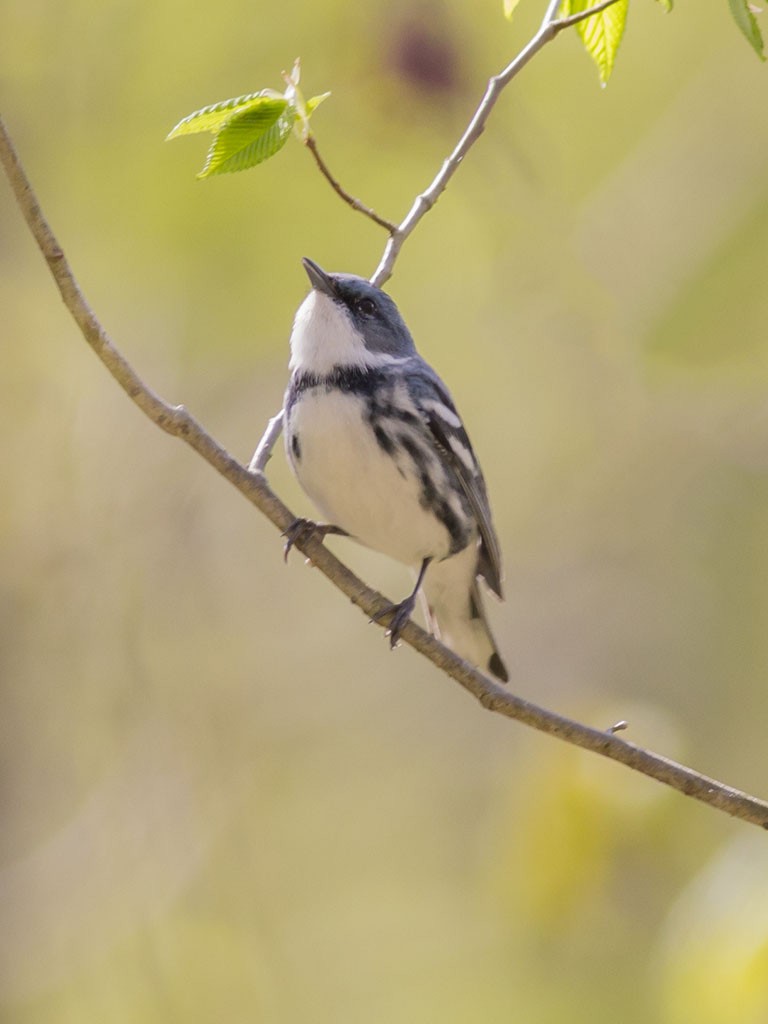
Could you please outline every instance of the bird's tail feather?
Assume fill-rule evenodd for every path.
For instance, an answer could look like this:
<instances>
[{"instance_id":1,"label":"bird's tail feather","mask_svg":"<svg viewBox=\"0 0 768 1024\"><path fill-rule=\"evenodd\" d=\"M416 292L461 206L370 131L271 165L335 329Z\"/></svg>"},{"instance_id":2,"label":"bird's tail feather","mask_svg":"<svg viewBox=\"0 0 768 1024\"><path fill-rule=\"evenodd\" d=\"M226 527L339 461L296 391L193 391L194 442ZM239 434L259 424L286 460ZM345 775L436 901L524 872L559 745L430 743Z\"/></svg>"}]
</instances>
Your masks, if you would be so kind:
<instances>
[{"instance_id":1,"label":"bird's tail feather","mask_svg":"<svg viewBox=\"0 0 768 1024\"><path fill-rule=\"evenodd\" d=\"M466 551L442 562L432 563L427 572L422 590L428 627L432 633L461 657L504 682L508 682L508 674L488 624L476 575L477 567L477 552L471 545Z\"/></svg>"}]
</instances>

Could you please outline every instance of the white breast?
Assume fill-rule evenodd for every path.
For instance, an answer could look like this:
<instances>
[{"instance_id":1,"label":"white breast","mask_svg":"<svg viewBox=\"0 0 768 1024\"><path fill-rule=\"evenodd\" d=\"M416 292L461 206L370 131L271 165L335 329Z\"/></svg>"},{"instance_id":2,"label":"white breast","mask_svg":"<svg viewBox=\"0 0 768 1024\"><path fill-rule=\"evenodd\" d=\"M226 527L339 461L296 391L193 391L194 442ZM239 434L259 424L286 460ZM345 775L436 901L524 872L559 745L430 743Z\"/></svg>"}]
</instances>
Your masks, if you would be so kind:
<instances>
[{"instance_id":1,"label":"white breast","mask_svg":"<svg viewBox=\"0 0 768 1024\"><path fill-rule=\"evenodd\" d=\"M450 550L450 538L444 526L420 505L421 485L406 457L399 464L381 449L372 430L363 417L364 403L360 397L321 386L303 394L290 411L286 432L286 446L289 458L301 485L329 522L341 527L365 545L411 566L418 566L425 557L444 558ZM293 449L296 436L299 458Z\"/></svg>"}]
</instances>

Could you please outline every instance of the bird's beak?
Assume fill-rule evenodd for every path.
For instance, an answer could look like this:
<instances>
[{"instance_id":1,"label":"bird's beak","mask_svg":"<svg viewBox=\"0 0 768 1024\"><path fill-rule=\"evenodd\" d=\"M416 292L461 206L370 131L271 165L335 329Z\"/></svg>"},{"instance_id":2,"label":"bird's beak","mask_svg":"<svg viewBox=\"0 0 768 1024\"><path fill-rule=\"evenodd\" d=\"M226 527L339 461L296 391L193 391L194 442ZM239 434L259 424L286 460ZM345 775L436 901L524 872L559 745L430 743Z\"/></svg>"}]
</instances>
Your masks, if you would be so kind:
<instances>
[{"instance_id":1,"label":"bird's beak","mask_svg":"<svg viewBox=\"0 0 768 1024\"><path fill-rule=\"evenodd\" d=\"M305 270L310 280L313 289L321 292L334 299L337 294L335 285L331 276L324 271L319 265L309 258L303 257L302 262Z\"/></svg>"}]
</instances>

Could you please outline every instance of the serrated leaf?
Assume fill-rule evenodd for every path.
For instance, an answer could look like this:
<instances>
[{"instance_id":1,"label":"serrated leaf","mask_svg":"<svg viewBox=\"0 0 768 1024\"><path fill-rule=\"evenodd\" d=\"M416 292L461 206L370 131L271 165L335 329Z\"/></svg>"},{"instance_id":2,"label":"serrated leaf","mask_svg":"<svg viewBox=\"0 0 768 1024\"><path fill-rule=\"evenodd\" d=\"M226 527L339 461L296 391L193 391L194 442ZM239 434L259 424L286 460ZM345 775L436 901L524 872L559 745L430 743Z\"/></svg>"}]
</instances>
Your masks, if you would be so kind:
<instances>
[{"instance_id":1,"label":"serrated leaf","mask_svg":"<svg viewBox=\"0 0 768 1024\"><path fill-rule=\"evenodd\" d=\"M737 25L761 60L765 60L763 38L756 18L747 0L729 0L729 6L733 17Z\"/></svg>"},{"instance_id":2,"label":"serrated leaf","mask_svg":"<svg viewBox=\"0 0 768 1024\"><path fill-rule=\"evenodd\" d=\"M577 23L576 28L588 52L597 66L602 86L607 83L614 65L617 51L623 35L628 12L629 0L618 0L609 7ZM576 14L593 6L592 0L562 0L561 16Z\"/></svg>"},{"instance_id":3,"label":"serrated leaf","mask_svg":"<svg viewBox=\"0 0 768 1024\"><path fill-rule=\"evenodd\" d=\"M509 20L511 20L517 7L521 0L504 0L503 5L504 16Z\"/></svg>"},{"instance_id":4,"label":"serrated leaf","mask_svg":"<svg viewBox=\"0 0 768 1024\"><path fill-rule=\"evenodd\" d=\"M166 141L182 136L209 131L215 133L219 131L232 117L247 110L269 105L281 101L268 91L262 91L230 99L205 107L187 116L178 123L167 136ZM282 100L284 105L288 101Z\"/></svg>"},{"instance_id":5,"label":"serrated leaf","mask_svg":"<svg viewBox=\"0 0 768 1024\"><path fill-rule=\"evenodd\" d=\"M306 116L309 117L320 104L331 95L331 92L327 92L311 98L306 102Z\"/></svg>"},{"instance_id":6,"label":"serrated leaf","mask_svg":"<svg viewBox=\"0 0 768 1024\"><path fill-rule=\"evenodd\" d=\"M211 175L241 171L256 165L275 155L285 144L296 120L297 111L284 101L274 101L283 103L271 120L267 120L260 109L245 111L234 116L218 133L208 153L205 165L197 178L205 178Z\"/></svg>"}]
</instances>

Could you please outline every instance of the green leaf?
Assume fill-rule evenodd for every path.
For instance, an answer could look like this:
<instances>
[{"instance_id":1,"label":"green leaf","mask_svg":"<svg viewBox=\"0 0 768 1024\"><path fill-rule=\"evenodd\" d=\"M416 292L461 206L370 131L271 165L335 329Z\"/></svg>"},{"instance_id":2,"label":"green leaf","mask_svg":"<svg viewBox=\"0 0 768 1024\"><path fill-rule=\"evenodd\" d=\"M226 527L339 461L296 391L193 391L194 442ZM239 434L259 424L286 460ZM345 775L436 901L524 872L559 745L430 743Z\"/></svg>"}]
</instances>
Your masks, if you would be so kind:
<instances>
[{"instance_id":1,"label":"green leaf","mask_svg":"<svg viewBox=\"0 0 768 1024\"><path fill-rule=\"evenodd\" d=\"M668 13L672 11L673 7L673 0L657 0L665 9Z\"/></svg>"},{"instance_id":2,"label":"green leaf","mask_svg":"<svg viewBox=\"0 0 768 1024\"><path fill-rule=\"evenodd\" d=\"M332 94L329 91L311 98L306 103L306 118L310 117L316 108L326 99Z\"/></svg>"},{"instance_id":3,"label":"green leaf","mask_svg":"<svg viewBox=\"0 0 768 1024\"><path fill-rule=\"evenodd\" d=\"M737 25L761 60L765 60L763 38L753 10L747 0L729 0L729 6L733 17Z\"/></svg>"},{"instance_id":4,"label":"green leaf","mask_svg":"<svg viewBox=\"0 0 768 1024\"><path fill-rule=\"evenodd\" d=\"M503 4L504 16L509 20L511 20L518 5L521 0L504 0Z\"/></svg>"},{"instance_id":5,"label":"green leaf","mask_svg":"<svg viewBox=\"0 0 768 1024\"><path fill-rule=\"evenodd\" d=\"M607 83L614 65L617 51L623 35L628 12L629 0L618 0L609 7L577 23L576 28L588 52L596 63L602 85ZM588 9L595 4L591 0L563 0L561 15L565 16L575 14Z\"/></svg>"},{"instance_id":6,"label":"green leaf","mask_svg":"<svg viewBox=\"0 0 768 1024\"><path fill-rule=\"evenodd\" d=\"M325 93L315 96L306 102L299 88L301 62L297 59L289 73L282 72L286 88L284 93L266 89L210 105L187 116L172 129L166 139L204 132L212 132L214 139L199 178L246 169L262 162L277 153L285 144L292 130L300 141L306 141L309 136L309 119L313 112L331 93Z\"/></svg>"},{"instance_id":7,"label":"green leaf","mask_svg":"<svg viewBox=\"0 0 768 1024\"><path fill-rule=\"evenodd\" d=\"M262 107L269 109L269 105L277 102L276 95L267 89L257 92L230 99L205 107L187 116L178 123L167 136L166 141L182 136L209 131L216 133L234 116L247 110Z\"/></svg>"},{"instance_id":8,"label":"green leaf","mask_svg":"<svg viewBox=\"0 0 768 1024\"><path fill-rule=\"evenodd\" d=\"M254 166L275 155L286 143L297 117L297 110L283 101L272 101L273 105L268 114L263 108L248 109L234 115L217 134L207 156L206 163L197 178L204 178L217 174L240 171Z\"/></svg>"}]
</instances>

